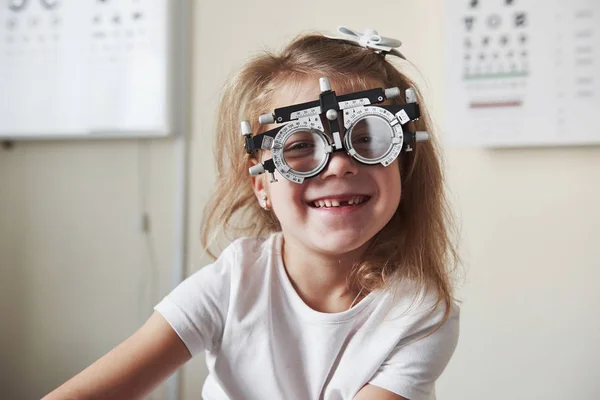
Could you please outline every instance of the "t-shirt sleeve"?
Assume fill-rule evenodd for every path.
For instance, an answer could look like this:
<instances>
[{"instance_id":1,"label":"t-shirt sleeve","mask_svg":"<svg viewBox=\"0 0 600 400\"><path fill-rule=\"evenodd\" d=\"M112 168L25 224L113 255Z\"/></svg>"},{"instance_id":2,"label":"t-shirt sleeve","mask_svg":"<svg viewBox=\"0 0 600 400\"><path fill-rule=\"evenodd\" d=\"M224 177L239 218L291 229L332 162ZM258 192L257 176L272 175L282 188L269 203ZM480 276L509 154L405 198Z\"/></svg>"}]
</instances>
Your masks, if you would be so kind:
<instances>
[{"instance_id":1,"label":"t-shirt sleeve","mask_svg":"<svg viewBox=\"0 0 600 400\"><path fill-rule=\"evenodd\" d=\"M182 282L153 308L163 316L182 340L192 356L206 350L211 350L219 346L227 315L230 295L231 271L238 258L235 241L226 248L215 262L202 268Z\"/></svg>"},{"instance_id":2,"label":"t-shirt sleeve","mask_svg":"<svg viewBox=\"0 0 600 400\"><path fill-rule=\"evenodd\" d=\"M456 304L452 303L451 311L448 318L440 328L435 330L441 321L445 310L445 306L438 306L433 312L423 313L414 322L414 329L410 335L400 340L394 349L369 382L371 384L385 389L411 400L430 400L435 399L435 382L443 372L452 357L458 341L460 308Z\"/></svg>"}]
</instances>

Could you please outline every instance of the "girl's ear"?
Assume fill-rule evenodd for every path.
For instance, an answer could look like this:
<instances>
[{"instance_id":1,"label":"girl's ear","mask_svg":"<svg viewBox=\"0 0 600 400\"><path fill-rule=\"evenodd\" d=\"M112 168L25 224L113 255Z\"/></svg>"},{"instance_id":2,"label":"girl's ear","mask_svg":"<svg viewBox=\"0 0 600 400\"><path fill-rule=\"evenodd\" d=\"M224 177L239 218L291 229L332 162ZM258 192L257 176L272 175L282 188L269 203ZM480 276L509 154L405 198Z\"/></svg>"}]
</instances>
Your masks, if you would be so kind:
<instances>
[{"instance_id":1,"label":"girl's ear","mask_svg":"<svg viewBox=\"0 0 600 400\"><path fill-rule=\"evenodd\" d=\"M264 178L264 174L257 176L252 176L251 179L252 185L255 195L260 202L264 201L264 195L268 195L267 191L268 189L266 186L266 181ZM248 163L248 168L249 168L259 163L257 160L251 157Z\"/></svg>"}]
</instances>

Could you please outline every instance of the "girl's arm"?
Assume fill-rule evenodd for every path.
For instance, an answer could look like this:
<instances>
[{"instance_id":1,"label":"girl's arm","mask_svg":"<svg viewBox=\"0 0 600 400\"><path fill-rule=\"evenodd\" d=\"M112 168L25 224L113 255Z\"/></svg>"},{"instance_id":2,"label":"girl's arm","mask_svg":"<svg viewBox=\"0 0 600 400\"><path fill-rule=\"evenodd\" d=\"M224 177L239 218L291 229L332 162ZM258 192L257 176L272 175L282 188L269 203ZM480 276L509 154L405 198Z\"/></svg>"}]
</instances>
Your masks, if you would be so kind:
<instances>
[{"instance_id":1,"label":"girl's arm","mask_svg":"<svg viewBox=\"0 0 600 400\"><path fill-rule=\"evenodd\" d=\"M148 394L165 379L191 358L189 351L176 333L160 314L155 312L137 332L87 368L58 388L46 396L41 400L58 400L75 399L79 400L94 399L139 399Z\"/></svg>"},{"instance_id":2,"label":"girl's arm","mask_svg":"<svg viewBox=\"0 0 600 400\"><path fill-rule=\"evenodd\" d=\"M357 393L353 400L409 400L405 398L394 393L374 385L367 384Z\"/></svg>"}]
</instances>

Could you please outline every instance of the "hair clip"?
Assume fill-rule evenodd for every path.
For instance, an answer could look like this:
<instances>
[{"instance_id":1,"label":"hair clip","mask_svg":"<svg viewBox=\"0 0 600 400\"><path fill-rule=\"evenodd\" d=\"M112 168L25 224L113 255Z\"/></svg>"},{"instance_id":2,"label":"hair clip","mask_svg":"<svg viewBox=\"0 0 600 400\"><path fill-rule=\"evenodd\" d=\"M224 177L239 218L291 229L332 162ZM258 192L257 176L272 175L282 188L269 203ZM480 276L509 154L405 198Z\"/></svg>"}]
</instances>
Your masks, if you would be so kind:
<instances>
[{"instance_id":1,"label":"hair clip","mask_svg":"<svg viewBox=\"0 0 600 400\"><path fill-rule=\"evenodd\" d=\"M396 39L380 36L377 31L370 29L366 29L362 34L347 27L341 26L337 30L345 37L339 37L325 36L332 39L340 39L353 42L360 46L374 50L376 53L385 55L390 54L397 56L403 59L407 59L395 48L401 47L402 42Z\"/></svg>"}]
</instances>

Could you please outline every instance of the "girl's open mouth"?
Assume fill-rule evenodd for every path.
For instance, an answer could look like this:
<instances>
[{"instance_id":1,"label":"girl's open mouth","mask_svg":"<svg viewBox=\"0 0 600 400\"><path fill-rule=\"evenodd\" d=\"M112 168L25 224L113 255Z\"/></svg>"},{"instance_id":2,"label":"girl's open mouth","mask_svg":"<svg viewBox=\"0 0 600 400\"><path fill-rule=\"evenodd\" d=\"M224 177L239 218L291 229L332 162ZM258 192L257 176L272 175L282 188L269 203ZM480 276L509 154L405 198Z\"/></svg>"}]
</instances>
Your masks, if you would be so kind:
<instances>
[{"instance_id":1,"label":"girl's open mouth","mask_svg":"<svg viewBox=\"0 0 600 400\"><path fill-rule=\"evenodd\" d=\"M315 208L324 209L331 209L347 207L355 207L365 203L370 199L371 196L359 195L357 196L352 196L345 199L338 199L340 198L332 199L320 199L309 203L311 207Z\"/></svg>"}]
</instances>

